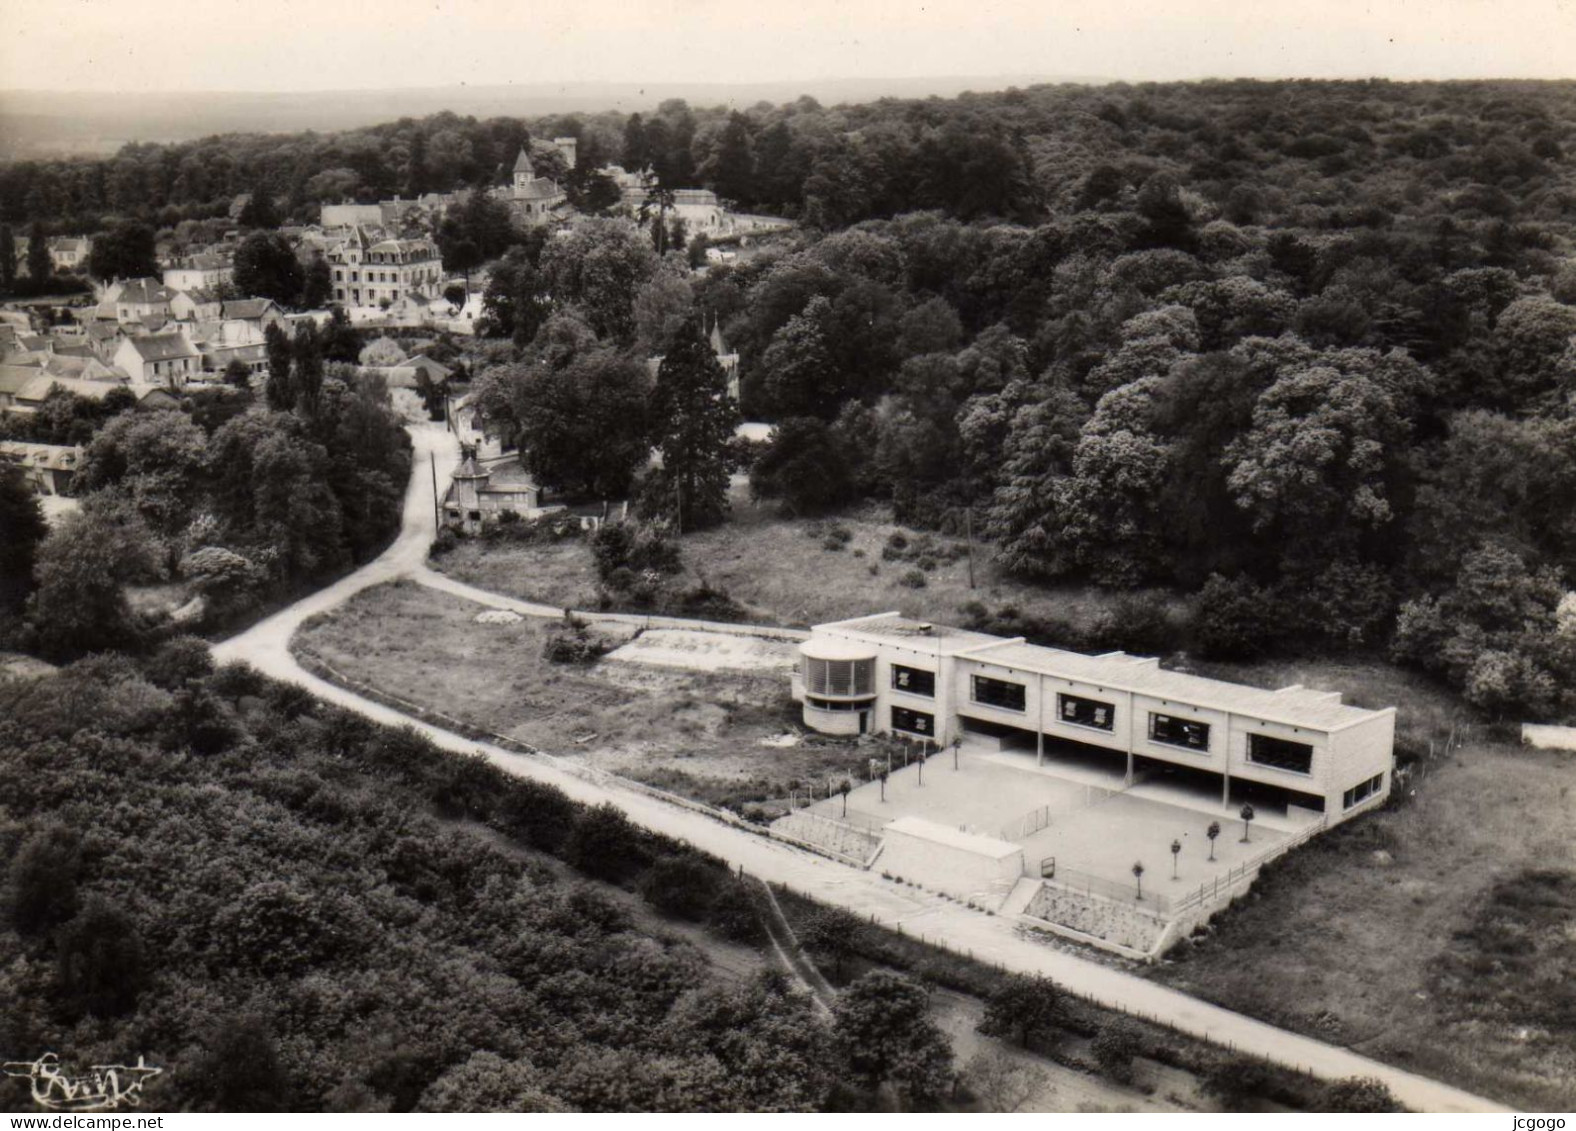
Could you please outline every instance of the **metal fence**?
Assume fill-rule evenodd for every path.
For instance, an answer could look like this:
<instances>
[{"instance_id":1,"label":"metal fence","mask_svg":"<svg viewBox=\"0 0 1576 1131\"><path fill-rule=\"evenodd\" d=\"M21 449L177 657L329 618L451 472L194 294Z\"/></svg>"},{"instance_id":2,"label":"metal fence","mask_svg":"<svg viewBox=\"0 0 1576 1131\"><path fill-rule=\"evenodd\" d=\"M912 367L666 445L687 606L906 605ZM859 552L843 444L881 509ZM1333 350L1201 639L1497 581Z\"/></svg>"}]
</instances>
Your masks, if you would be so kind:
<instances>
[{"instance_id":1,"label":"metal fence","mask_svg":"<svg viewBox=\"0 0 1576 1131\"><path fill-rule=\"evenodd\" d=\"M1091 808L1119 795L1123 790L1088 784L1083 784L1081 800L1054 807L1047 805L1034 809L1003 826L1000 831L1001 840L1014 841L1027 838L1051 825L1055 819Z\"/></svg>"},{"instance_id":2,"label":"metal fence","mask_svg":"<svg viewBox=\"0 0 1576 1131\"><path fill-rule=\"evenodd\" d=\"M1143 890L1140 898L1140 883L1136 880L1125 883L1112 880L1075 869L1057 866L1053 875L1044 879L1046 887L1086 895L1095 895L1112 901L1126 903L1161 916L1169 916L1175 911L1173 898L1152 890Z\"/></svg>"},{"instance_id":3,"label":"metal fence","mask_svg":"<svg viewBox=\"0 0 1576 1131\"><path fill-rule=\"evenodd\" d=\"M1047 887L1076 893L1096 895L1109 900L1129 904L1161 916L1173 917L1201 905L1212 903L1235 892L1250 883L1264 865L1311 839L1326 827L1326 817L1209 881L1179 895L1143 888L1137 876L1130 882L1118 881L1071 868L1055 865L1050 875L1045 875L1044 862L1025 862L1025 874L1042 876Z\"/></svg>"}]
</instances>

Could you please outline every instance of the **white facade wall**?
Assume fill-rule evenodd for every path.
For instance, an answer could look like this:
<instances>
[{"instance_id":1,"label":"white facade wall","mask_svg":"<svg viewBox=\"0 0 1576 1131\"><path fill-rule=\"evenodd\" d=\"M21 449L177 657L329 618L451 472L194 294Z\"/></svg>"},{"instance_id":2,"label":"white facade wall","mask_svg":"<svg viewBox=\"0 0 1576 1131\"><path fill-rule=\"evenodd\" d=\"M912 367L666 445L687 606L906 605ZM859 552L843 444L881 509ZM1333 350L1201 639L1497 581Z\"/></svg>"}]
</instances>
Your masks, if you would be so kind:
<instances>
[{"instance_id":1,"label":"white facade wall","mask_svg":"<svg viewBox=\"0 0 1576 1131\"><path fill-rule=\"evenodd\" d=\"M1391 708L1380 713L1378 717L1334 732L1329 740L1332 769L1332 798L1326 805L1332 824L1344 815L1342 796L1347 788L1383 774L1383 785L1377 796L1387 798L1393 787L1395 710ZM1378 803L1370 801L1363 805Z\"/></svg>"},{"instance_id":2,"label":"white facade wall","mask_svg":"<svg viewBox=\"0 0 1576 1131\"><path fill-rule=\"evenodd\" d=\"M883 848L875 866L887 874L924 882L924 886L963 899L980 898L993 908L1023 873L1023 853L1019 845L977 837L954 837L948 827L909 816L886 826L883 832ZM978 847L971 847L965 842L979 842Z\"/></svg>"},{"instance_id":3,"label":"white facade wall","mask_svg":"<svg viewBox=\"0 0 1576 1131\"><path fill-rule=\"evenodd\" d=\"M1114 755L1144 757L1221 776L1223 792L1228 778L1324 797L1327 821L1337 823L1344 817L1343 793L1362 782L1383 774L1383 787L1373 796L1380 799L1389 792L1393 759L1394 709L1378 712L1330 731L1104 685L1084 679L1072 679L991 662L987 655L949 655L945 636L926 642L859 634L853 624L847 638L870 647L877 655L871 730L894 732L893 709L902 707L932 715L935 743L945 747L962 731L961 716L1110 750ZM1250 761L1250 737L1258 733L1311 747L1309 773ZM1199 722L1210 727L1206 749L1154 741L1149 737L1152 713ZM1111 704L1113 710L1111 730L1071 723L1061 718L1059 694ZM1025 707L1021 712L973 700L973 679L976 675L1024 686ZM934 698L906 692L893 687L893 668L900 665L937 675ZM1134 657L1131 670L1136 674L1158 668L1158 660ZM807 713L806 722L820 730L822 723Z\"/></svg>"}]
</instances>

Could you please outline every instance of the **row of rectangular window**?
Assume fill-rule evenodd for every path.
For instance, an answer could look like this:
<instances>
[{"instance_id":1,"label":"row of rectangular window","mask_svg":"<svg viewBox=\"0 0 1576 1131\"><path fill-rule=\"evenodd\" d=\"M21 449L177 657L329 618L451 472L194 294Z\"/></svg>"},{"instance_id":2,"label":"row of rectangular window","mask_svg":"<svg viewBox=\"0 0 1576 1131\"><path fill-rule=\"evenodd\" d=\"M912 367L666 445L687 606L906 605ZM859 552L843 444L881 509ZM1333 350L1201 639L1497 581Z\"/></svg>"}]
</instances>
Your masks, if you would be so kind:
<instances>
[{"instance_id":1,"label":"row of rectangular window","mask_svg":"<svg viewBox=\"0 0 1576 1131\"><path fill-rule=\"evenodd\" d=\"M1253 763L1300 774L1312 774L1312 745L1261 734L1249 734L1248 760ZM1151 712L1149 722L1149 740L1186 749L1208 751L1210 743L1210 724L1196 720ZM1065 723L1108 731L1114 730L1115 706L1110 703L1072 695L1058 694L1058 716ZM972 697L975 702L1003 709L1022 711L1026 709L1026 693L1024 685L977 675L972 677Z\"/></svg>"},{"instance_id":2,"label":"row of rectangular window","mask_svg":"<svg viewBox=\"0 0 1576 1131\"><path fill-rule=\"evenodd\" d=\"M1382 791L1384 783L1384 776L1382 772L1343 793L1343 808L1349 809Z\"/></svg>"}]
</instances>

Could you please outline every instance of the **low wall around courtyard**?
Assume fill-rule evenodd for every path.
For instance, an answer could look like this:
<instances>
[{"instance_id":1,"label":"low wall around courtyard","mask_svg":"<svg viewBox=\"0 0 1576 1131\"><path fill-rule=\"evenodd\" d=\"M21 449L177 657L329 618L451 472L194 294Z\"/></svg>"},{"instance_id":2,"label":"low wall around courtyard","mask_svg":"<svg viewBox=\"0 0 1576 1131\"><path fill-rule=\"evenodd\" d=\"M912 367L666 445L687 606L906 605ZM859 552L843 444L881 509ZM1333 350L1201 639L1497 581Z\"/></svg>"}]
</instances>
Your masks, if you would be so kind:
<instances>
[{"instance_id":1,"label":"low wall around courtyard","mask_svg":"<svg viewBox=\"0 0 1576 1131\"><path fill-rule=\"evenodd\" d=\"M1110 899L1095 893L1064 888L1053 881L1046 881L1026 907L1025 915L1069 928L1093 942L1107 941L1121 952L1149 956L1168 933L1171 918L1157 909L1152 911L1141 904Z\"/></svg>"}]
</instances>

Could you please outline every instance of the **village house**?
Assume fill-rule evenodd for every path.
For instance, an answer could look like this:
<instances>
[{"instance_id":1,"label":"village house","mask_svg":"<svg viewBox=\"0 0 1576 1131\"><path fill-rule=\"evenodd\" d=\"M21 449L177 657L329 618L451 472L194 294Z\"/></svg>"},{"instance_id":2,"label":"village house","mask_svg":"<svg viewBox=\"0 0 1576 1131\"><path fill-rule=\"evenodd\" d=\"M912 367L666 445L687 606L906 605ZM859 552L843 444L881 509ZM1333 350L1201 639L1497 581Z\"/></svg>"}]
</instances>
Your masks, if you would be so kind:
<instances>
[{"instance_id":1,"label":"village house","mask_svg":"<svg viewBox=\"0 0 1576 1131\"><path fill-rule=\"evenodd\" d=\"M446 524L468 534L480 533L484 521L497 519L500 514L510 513L523 517L533 517L543 512L540 489L512 457L488 464L479 461L474 447L462 447L462 461L452 474L442 507Z\"/></svg>"},{"instance_id":2,"label":"village house","mask_svg":"<svg viewBox=\"0 0 1576 1131\"><path fill-rule=\"evenodd\" d=\"M112 283L104 287L95 314L99 319L115 321L122 325L160 325L171 318L171 302L177 292L155 279L144 277Z\"/></svg>"},{"instance_id":3,"label":"village house","mask_svg":"<svg viewBox=\"0 0 1576 1131\"><path fill-rule=\"evenodd\" d=\"M243 323L254 328L259 336L271 325L276 325L282 329L288 329L288 317L273 299L261 298L245 298L225 301L220 305L219 319L225 323Z\"/></svg>"},{"instance_id":4,"label":"village house","mask_svg":"<svg viewBox=\"0 0 1576 1131\"><path fill-rule=\"evenodd\" d=\"M50 239L48 243L52 266L55 273L70 274L80 274L86 270L92 246L92 240L87 237L62 236Z\"/></svg>"},{"instance_id":5,"label":"village house","mask_svg":"<svg viewBox=\"0 0 1576 1131\"><path fill-rule=\"evenodd\" d=\"M176 330L163 333L135 336L123 340L115 356L115 364L134 381L177 389L201 374L202 356L183 331Z\"/></svg>"},{"instance_id":6,"label":"village house","mask_svg":"<svg viewBox=\"0 0 1576 1131\"><path fill-rule=\"evenodd\" d=\"M372 240L363 228L357 227L349 238L332 248L327 256L333 275L333 297L337 303L366 307L396 302L403 296L413 293L429 298L437 296L443 284L441 257L435 243L426 239L398 239Z\"/></svg>"},{"instance_id":7,"label":"village house","mask_svg":"<svg viewBox=\"0 0 1576 1131\"><path fill-rule=\"evenodd\" d=\"M196 253L183 258L174 266L166 268L163 273L163 281L166 286L178 291L213 290L229 284L233 281L233 264L230 257L222 253L209 251Z\"/></svg>"},{"instance_id":8,"label":"village house","mask_svg":"<svg viewBox=\"0 0 1576 1131\"><path fill-rule=\"evenodd\" d=\"M223 303L218 293L214 291L194 287L189 289L178 289L170 301L170 313L175 321L191 323L214 320L221 317Z\"/></svg>"}]
</instances>

